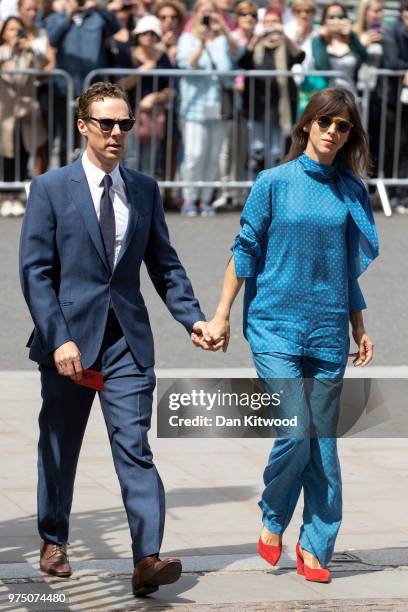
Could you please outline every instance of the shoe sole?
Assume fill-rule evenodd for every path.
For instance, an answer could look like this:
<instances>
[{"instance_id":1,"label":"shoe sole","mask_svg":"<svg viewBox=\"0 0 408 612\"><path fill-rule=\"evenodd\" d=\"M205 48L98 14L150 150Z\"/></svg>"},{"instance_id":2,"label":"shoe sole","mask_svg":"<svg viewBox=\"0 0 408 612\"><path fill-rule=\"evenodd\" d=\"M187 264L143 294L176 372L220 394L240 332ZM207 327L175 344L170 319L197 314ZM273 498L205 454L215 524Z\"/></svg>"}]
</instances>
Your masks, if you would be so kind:
<instances>
[{"instance_id":1,"label":"shoe sole","mask_svg":"<svg viewBox=\"0 0 408 612\"><path fill-rule=\"evenodd\" d=\"M133 588L133 594L138 597L143 597L152 593L158 590L159 586L175 583L180 578L182 571L182 566L180 562L174 562L164 567L156 573L153 579L149 582L143 584L136 588Z\"/></svg>"},{"instance_id":2,"label":"shoe sole","mask_svg":"<svg viewBox=\"0 0 408 612\"><path fill-rule=\"evenodd\" d=\"M137 588L138 589L133 589L133 593L135 597L145 597L157 591L158 591L159 587L154 585L144 585Z\"/></svg>"},{"instance_id":3,"label":"shoe sole","mask_svg":"<svg viewBox=\"0 0 408 612\"><path fill-rule=\"evenodd\" d=\"M40 570L44 573L53 576L64 578L70 577L72 574L72 572L58 572L54 570L49 570L43 569L40 565Z\"/></svg>"},{"instance_id":4,"label":"shoe sole","mask_svg":"<svg viewBox=\"0 0 408 612\"><path fill-rule=\"evenodd\" d=\"M314 579L308 578L305 575L305 578L307 581L321 583L327 584L331 582L331 579L325 580Z\"/></svg>"}]
</instances>

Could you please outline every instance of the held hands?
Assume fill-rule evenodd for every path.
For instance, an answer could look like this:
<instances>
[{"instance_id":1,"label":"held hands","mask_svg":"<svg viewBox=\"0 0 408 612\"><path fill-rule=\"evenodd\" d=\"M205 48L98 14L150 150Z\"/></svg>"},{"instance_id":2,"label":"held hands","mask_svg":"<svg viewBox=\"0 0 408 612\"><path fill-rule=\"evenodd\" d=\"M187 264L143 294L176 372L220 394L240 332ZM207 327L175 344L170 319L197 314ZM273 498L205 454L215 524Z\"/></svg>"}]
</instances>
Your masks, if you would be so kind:
<instances>
[{"instance_id":1,"label":"held hands","mask_svg":"<svg viewBox=\"0 0 408 612\"><path fill-rule=\"evenodd\" d=\"M209 322L199 321L194 324L191 336L194 345L205 350L214 351L218 351L221 347L225 353L228 346L230 335L230 327L228 319L222 319L219 317L215 317Z\"/></svg>"},{"instance_id":2,"label":"held hands","mask_svg":"<svg viewBox=\"0 0 408 612\"><path fill-rule=\"evenodd\" d=\"M365 367L373 358L373 348L374 346L371 340L363 328L353 329L353 337L358 347L358 351L349 355L350 356L354 357L353 361L354 367Z\"/></svg>"},{"instance_id":3,"label":"held hands","mask_svg":"<svg viewBox=\"0 0 408 612\"><path fill-rule=\"evenodd\" d=\"M73 380L80 380L82 377L82 373L81 354L76 344L72 341L68 341L56 349L53 354L55 365L59 374L70 378Z\"/></svg>"}]
</instances>

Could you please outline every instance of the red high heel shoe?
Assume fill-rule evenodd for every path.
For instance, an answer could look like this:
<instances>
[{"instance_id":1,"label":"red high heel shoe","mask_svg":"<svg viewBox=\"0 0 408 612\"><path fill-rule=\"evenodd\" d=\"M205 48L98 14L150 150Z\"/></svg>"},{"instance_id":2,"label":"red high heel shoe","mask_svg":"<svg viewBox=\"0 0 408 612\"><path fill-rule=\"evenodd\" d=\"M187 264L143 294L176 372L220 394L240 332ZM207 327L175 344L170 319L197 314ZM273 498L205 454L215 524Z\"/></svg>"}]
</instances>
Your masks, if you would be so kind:
<instances>
[{"instance_id":1,"label":"red high heel shoe","mask_svg":"<svg viewBox=\"0 0 408 612\"><path fill-rule=\"evenodd\" d=\"M282 551L282 546L272 546L264 543L262 540L261 535L258 542L258 551L261 557L263 557L268 563L272 565L276 565L280 558Z\"/></svg>"},{"instance_id":2,"label":"red high heel shoe","mask_svg":"<svg viewBox=\"0 0 408 612\"><path fill-rule=\"evenodd\" d=\"M306 580L311 581L326 583L330 582L331 577L329 569L324 568L319 568L315 569L311 568L305 564L303 556L301 552L299 542L296 546L297 568L297 573L304 576Z\"/></svg>"}]
</instances>

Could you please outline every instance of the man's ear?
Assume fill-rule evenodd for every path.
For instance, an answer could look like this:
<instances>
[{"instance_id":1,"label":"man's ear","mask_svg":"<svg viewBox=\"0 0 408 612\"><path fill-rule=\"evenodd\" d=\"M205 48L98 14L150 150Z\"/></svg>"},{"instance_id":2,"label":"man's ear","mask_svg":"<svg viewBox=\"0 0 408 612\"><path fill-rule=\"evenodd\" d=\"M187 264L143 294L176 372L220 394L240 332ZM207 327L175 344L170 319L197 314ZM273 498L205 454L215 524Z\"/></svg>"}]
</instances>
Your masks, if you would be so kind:
<instances>
[{"instance_id":1,"label":"man's ear","mask_svg":"<svg viewBox=\"0 0 408 612\"><path fill-rule=\"evenodd\" d=\"M78 119L77 122L77 128L81 135L86 136L87 134L87 128L86 124L83 119Z\"/></svg>"}]
</instances>

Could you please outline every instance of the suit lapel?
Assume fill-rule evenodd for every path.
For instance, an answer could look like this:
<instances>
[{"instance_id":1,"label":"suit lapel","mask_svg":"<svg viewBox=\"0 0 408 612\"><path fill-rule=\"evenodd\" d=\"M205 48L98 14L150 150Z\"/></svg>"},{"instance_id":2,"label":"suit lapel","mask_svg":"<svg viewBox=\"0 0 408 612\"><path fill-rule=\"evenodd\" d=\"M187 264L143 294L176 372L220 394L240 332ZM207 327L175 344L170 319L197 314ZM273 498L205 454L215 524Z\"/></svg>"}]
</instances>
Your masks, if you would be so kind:
<instances>
[{"instance_id":1,"label":"suit lapel","mask_svg":"<svg viewBox=\"0 0 408 612\"><path fill-rule=\"evenodd\" d=\"M130 243L140 217L137 209L139 205L139 189L136 181L131 172L120 166L119 169L125 185L126 194L129 207L129 213L128 224L124 239L121 246L115 268L118 265Z\"/></svg>"},{"instance_id":2,"label":"suit lapel","mask_svg":"<svg viewBox=\"0 0 408 612\"><path fill-rule=\"evenodd\" d=\"M73 202L77 208L79 213L83 220L95 247L102 261L110 274L110 267L106 255L99 224L85 173L83 169L82 160L78 159L72 166L71 176L69 182L71 195Z\"/></svg>"}]
</instances>

